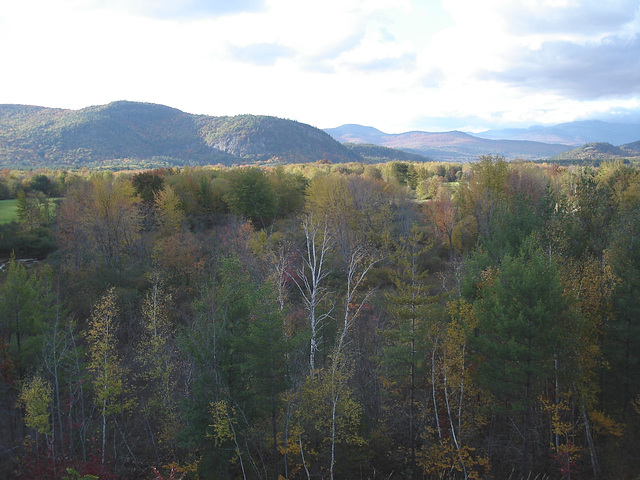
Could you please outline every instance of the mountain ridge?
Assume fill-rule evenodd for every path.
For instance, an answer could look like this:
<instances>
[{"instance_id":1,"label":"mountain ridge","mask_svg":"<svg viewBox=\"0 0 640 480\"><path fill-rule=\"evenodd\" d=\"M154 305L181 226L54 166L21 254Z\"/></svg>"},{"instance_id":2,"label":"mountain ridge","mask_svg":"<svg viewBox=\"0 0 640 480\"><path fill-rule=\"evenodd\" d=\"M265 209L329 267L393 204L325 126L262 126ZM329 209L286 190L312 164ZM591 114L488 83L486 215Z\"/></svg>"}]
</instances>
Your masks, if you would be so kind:
<instances>
[{"instance_id":1,"label":"mountain ridge","mask_svg":"<svg viewBox=\"0 0 640 480\"><path fill-rule=\"evenodd\" d=\"M221 164L226 165L265 163L301 163L327 160L336 163L362 160L359 156L337 142L320 129L294 121L265 116L245 115L221 117L189 114L168 106L140 102L118 101L107 104L72 110L23 105L0 105L0 164L6 167L21 168L82 168L118 168Z\"/></svg>"},{"instance_id":2,"label":"mountain ridge","mask_svg":"<svg viewBox=\"0 0 640 480\"><path fill-rule=\"evenodd\" d=\"M169 106L141 102L117 101L75 110L16 104L0 105L0 165L6 168L150 168L175 166L220 164L225 165L294 163L327 161L334 163L392 161L447 161L464 162L475 161L481 155L501 155L508 159L539 160L551 159L570 151L576 147L567 143L548 143L530 140L493 139L457 130L446 132L426 132L417 130L390 135L374 127L350 124L324 130L292 120L260 115L211 116L190 114ZM556 139L564 141L597 135L616 135L620 138L634 138L635 143L640 142L640 126L626 125L587 121L559 125L545 132L556 132ZM512 129L506 132L512 136L523 134L520 129ZM620 152L634 156L634 148L628 147ZM541 131L532 127L529 134ZM586 150L598 153L598 149Z\"/></svg>"},{"instance_id":3,"label":"mountain ridge","mask_svg":"<svg viewBox=\"0 0 640 480\"><path fill-rule=\"evenodd\" d=\"M413 131L396 134L387 134L372 127L363 127L354 123L341 126L324 130L337 140L344 143L370 143L380 146L388 147L426 156L438 161L475 161L480 155L491 154L502 155L509 159L521 159L530 160L550 157L571 149L570 145L548 144L540 142L511 140L496 140L480 138L465 132L454 130L447 132L435 132Z\"/></svg>"},{"instance_id":4,"label":"mountain ridge","mask_svg":"<svg viewBox=\"0 0 640 480\"><path fill-rule=\"evenodd\" d=\"M640 161L640 141L617 146L607 142L591 142L553 157L548 161L564 163L578 163L597 164L603 161L619 160L628 161Z\"/></svg>"}]
</instances>

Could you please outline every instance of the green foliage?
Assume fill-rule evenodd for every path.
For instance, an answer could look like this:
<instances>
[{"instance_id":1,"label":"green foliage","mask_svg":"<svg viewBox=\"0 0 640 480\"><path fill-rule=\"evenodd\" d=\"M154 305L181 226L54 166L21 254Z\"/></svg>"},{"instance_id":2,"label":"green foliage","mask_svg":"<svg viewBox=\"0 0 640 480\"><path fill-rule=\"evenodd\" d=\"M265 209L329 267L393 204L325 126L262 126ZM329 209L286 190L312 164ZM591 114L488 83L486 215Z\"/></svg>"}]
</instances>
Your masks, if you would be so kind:
<instances>
[{"instance_id":1,"label":"green foliage","mask_svg":"<svg viewBox=\"0 0 640 480\"><path fill-rule=\"evenodd\" d=\"M505 409L513 418L522 412L522 417L515 421L521 426L523 440L523 450L520 464L522 473L528 471L530 441L531 417L535 401L552 377L555 359L565 351L569 331L568 310L560 284L556 266L532 239L527 238L516 256L506 255L498 268L490 268L482 272L483 285L479 290L479 296L473 304L478 320L477 333L469 338L477 353L477 380L498 402L496 407Z\"/></svg>"},{"instance_id":2,"label":"green foliage","mask_svg":"<svg viewBox=\"0 0 640 480\"><path fill-rule=\"evenodd\" d=\"M432 161L429 157L396 149L371 144L351 143L346 143L344 146L355 153L366 162L371 163L384 163L393 161L398 162L427 162Z\"/></svg>"},{"instance_id":3,"label":"green foliage","mask_svg":"<svg viewBox=\"0 0 640 480\"><path fill-rule=\"evenodd\" d=\"M43 325L38 303L40 291L36 274L29 275L26 268L23 264L12 257L8 263L6 280L0 291L0 314L3 337L9 341L11 354L17 364L19 376L23 377L26 372L35 368L42 348L42 331Z\"/></svg>"},{"instance_id":4,"label":"green foliage","mask_svg":"<svg viewBox=\"0 0 640 480\"><path fill-rule=\"evenodd\" d=\"M142 172L135 174L132 178L132 183L136 194L145 202L149 203L153 202L155 195L163 189L164 180L161 176L148 172Z\"/></svg>"},{"instance_id":5,"label":"green foliage","mask_svg":"<svg viewBox=\"0 0 640 480\"><path fill-rule=\"evenodd\" d=\"M17 197L17 217L19 222L25 231L31 232L39 227L49 225L54 220L54 205L50 199L45 196L45 194L39 191L34 193L32 192L27 193L20 191Z\"/></svg>"},{"instance_id":6,"label":"green foliage","mask_svg":"<svg viewBox=\"0 0 640 480\"><path fill-rule=\"evenodd\" d=\"M606 340L603 346L605 355L612 369L606 376L605 397L616 403L623 411L627 412L636 393L640 390L640 244L640 201L636 202L624 209L624 214L619 220L613 232L613 239L607 253L607 258L617 279L612 295L613 306L615 314L606 326L607 333Z\"/></svg>"},{"instance_id":7,"label":"green foliage","mask_svg":"<svg viewBox=\"0 0 640 480\"><path fill-rule=\"evenodd\" d=\"M43 174L37 174L32 177L29 185L31 190L40 192L45 195L49 196L52 194L53 186L52 182L48 176Z\"/></svg>"},{"instance_id":8,"label":"green foliage","mask_svg":"<svg viewBox=\"0 0 640 480\"><path fill-rule=\"evenodd\" d=\"M71 468L67 468L66 471L68 475L66 475L61 479L64 480L99 480L99 477L97 476L86 474L81 474L76 470Z\"/></svg>"},{"instance_id":9,"label":"green foliage","mask_svg":"<svg viewBox=\"0 0 640 480\"><path fill-rule=\"evenodd\" d=\"M638 152L626 146L618 147L606 142L591 142L580 147L557 155L548 160L548 162L557 163L565 163L571 165L589 165L596 166L605 161L614 159L637 160L639 157Z\"/></svg>"},{"instance_id":10,"label":"green foliage","mask_svg":"<svg viewBox=\"0 0 640 480\"><path fill-rule=\"evenodd\" d=\"M203 288L200 299L195 304L196 319L192 328L183 333L182 349L194 366L196 373L194 400L185 412L188 424L184 439L192 448L198 445L205 465L217 460L219 467L244 455L254 456L257 451L247 448L254 440L254 435L273 437L276 433L266 420L280 408L279 394L285 389L285 370L288 342L284 333L283 319L270 284L258 284L236 258L222 258L213 282ZM210 420L213 411L215 422ZM214 439L212 446L207 439Z\"/></svg>"},{"instance_id":11,"label":"green foliage","mask_svg":"<svg viewBox=\"0 0 640 480\"><path fill-rule=\"evenodd\" d=\"M277 206L275 193L271 184L262 170L256 167L247 167L249 168L238 169L230 173L228 180L229 184L229 190L225 197L225 199L232 213L243 217L251 221L254 226L264 228L270 225L276 213Z\"/></svg>"}]
</instances>

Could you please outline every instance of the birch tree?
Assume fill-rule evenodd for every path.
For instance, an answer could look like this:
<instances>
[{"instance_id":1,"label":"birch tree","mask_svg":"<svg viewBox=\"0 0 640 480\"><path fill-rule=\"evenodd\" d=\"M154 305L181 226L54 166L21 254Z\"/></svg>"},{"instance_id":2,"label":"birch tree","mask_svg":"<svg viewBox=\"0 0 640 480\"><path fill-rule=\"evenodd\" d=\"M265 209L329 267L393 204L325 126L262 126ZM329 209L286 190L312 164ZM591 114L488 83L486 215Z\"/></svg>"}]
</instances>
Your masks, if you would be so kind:
<instances>
[{"instance_id":1,"label":"birch tree","mask_svg":"<svg viewBox=\"0 0 640 480\"><path fill-rule=\"evenodd\" d=\"M319 221L311 215L306 215L303 219L302 225L305 244L304 249L301 253L302 259L302 265L296 269L296 274L292 278L301 294L304 306L307 312L310 329L310 351L309 356L310 374L313 378L316 367L315 359L319 346L318 336L324 321L331 316L334 307L333 303L325 313L320 311L321 306L326 300L329 293L325 286L325 281L330 272L327 267L327 255L332 244L332 237L329 231L327 220Z\"/></svg>"}]
</instances>

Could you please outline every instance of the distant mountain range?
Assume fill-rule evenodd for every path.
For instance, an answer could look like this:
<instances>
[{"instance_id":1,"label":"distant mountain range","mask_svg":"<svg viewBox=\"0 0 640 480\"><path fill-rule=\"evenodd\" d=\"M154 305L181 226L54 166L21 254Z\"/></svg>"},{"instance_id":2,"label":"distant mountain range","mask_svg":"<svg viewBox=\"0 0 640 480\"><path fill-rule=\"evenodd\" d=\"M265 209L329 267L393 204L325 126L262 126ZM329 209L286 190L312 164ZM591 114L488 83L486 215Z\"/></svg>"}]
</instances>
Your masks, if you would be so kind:
<instances>
[{"instance_id":1,"label":"distant mountain range","mask_svg":"<svg viewBox=\"0 0 640 480\"><path fill-rule=\"evenodd\" d=\"M324 130L336 139L346 144L371 144L399 149L408 152L424 155L439 161L472 161L485 154L498 154L510 159L520 159L529 160L559 158L565 159L569 156L576 155L583 160L591 151L597 161L603 159L598 149L589 149L585 152L573 152L575 146L593 142L612 143L620 146L620 154L623 158L638 156L633 154L634 148L624 148L624 143L637 142L640 138L640 125L630 124L617 124L598 121L580 121L549 127L534 127L523 129L496 130L473 134L457 131L435 133L416 131L397 134L388 134L372 127L350 124Z\"/></svg>"},{"instance_id":2,"label":"distant mountain range","mask_svg":"<svg viewBox=\"0 0 640 480\"><path fill-rule=\"evenodd\" d=\"M481 155L492 154L502 155L509 159L547 159L561 155L560 159L587 157L591 154L609 158L618 154L635 157L640 134L640 125L609 124L604 122L577 122L550 127L537 127L529 129L490 131L475 135L458 131L436 133L415 131L398 134L387 134L372 127L349 125L322 130L299 122L268 116L243 115L219 117L189 114L167 106L145 103L121 101L103 105L71 110L19 105L0 105L0 168L153 168L161 166L302 163L324 161L335 163L351 162L424 161L474 161ZM573 152L573 148L584 140L614 143L620 147L592 148ZM493 136L510 138L485 138Z\"/></svg>"},{"instance_id":3,"label":"distant mountain range","mask_svg":"<svg viewBox=\"0 0 640 480\"><path fill-rule=\"evenodd\" d=\"M514 129L490 130L475 134L479 137L489 139L524 140L580 146L589 143L609 143L618 146L640 140L640 124L631 124L611 123L595 120L589 121L578 121L550 126L534 126L524 129Z\"/></svg>"},{"instance_id":4,"label":"distant mountain range","mask_svg":"<svg viewBox=\"0 0 640 480\"><path fill-rule=\"evenodd\" d=\"M571 149L571 145L551 144L541 142L517 140L495 140L482 138L460 131L442 132L438 133L415 131L398 134L387 134L372 127L351 124L335 128L324 129L334 138L342 143L363 143L383 146L429 157L439 161L451 161L464 162L476 160L480 155L491 154L502 155L509 159L525 159L530 160L550 157Z\"/></svg>"}]
</instances>

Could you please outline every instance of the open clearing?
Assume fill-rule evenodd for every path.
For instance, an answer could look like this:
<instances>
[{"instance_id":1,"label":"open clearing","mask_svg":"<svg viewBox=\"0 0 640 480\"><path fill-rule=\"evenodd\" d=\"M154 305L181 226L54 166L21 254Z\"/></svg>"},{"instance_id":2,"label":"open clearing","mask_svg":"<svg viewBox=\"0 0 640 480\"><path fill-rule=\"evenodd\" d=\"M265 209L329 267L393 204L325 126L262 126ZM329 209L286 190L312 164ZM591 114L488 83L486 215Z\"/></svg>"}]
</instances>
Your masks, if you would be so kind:
<instances>
[{"instance_id":1,"label":"open clearing","mask_svg":"<svg viewBox=\"0 0 640 480\"><path fill-rule=\"evenodd\" d=\"M0 224L10 223L12 221L17 219L17 199L10 199L8 200L0 200Z\"/></svg>"}]
</instances>

